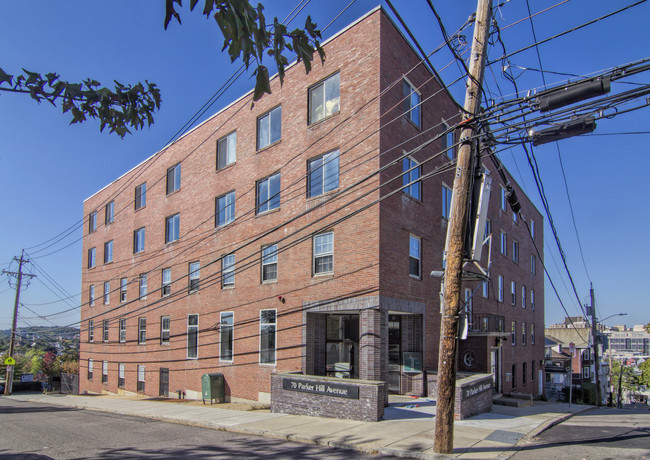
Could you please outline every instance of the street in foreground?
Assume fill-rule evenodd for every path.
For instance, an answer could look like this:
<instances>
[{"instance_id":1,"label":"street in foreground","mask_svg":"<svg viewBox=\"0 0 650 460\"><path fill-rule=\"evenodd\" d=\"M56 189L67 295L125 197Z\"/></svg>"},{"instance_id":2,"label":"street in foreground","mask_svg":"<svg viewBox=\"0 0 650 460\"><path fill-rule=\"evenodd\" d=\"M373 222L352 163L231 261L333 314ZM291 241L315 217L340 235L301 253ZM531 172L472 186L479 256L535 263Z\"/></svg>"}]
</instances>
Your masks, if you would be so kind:
<instances>
[{"instance_id":1,"label":"street in foreground","mask_svg":"<svg viewBox=\"0 0 650 460\"><path fill-rule=\"evenodd\" d=\"M92 458L99 459L122 458L253 458L283 459L304 458L341 459L364 458L389 458L360 453L356 451L305 444L239 434L169 423L136 417L12 400L0 398L0 459L45 459Z\"/></svg>"},{"instance_id":2,"label":"street in foreground","mask_svg":"<svg viewBox=\"0 0 650 460\"><path fill-rule=\"evenodd\" d=\"M530 460L541 459L545 460L560 459L650 459L650 411L647 406L641 409L627 409L621 410L606 408L590 410L569 419L544 432L527 443L514 455L512 459Z\"/></svg>"}]
</instances>

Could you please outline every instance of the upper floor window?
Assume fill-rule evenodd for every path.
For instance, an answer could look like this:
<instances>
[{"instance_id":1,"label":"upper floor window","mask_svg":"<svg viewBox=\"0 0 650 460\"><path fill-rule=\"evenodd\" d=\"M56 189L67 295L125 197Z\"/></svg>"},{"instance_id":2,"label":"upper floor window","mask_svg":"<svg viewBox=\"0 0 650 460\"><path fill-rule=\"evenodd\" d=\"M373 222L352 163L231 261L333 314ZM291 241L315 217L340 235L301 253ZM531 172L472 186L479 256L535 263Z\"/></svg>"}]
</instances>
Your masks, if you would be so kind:
<instances>
[{"instance_id":1,"label":"upper floor window","mask_svg":"<svg viewBox=\"0 0 650 460\"><path fill-rule=\"evenodd\" d=\"M409 240L409 275L416 278L421 279L421 238L417 237L413 235L410 235Z\"/></svg>"},{"instance_id":2,"label":"upper floor window","mask_svg":"<svg viewBox=\"0 0 650 460\"><path fill-rule=\"evenodd\" d=\"M499 302L503 302L504 298L504 280L503 276L499 275L498 278L498 300Z\"/></svg>"},{"instance_id":3,"label":"upper floor window","mask_svg":"<svg viewBox=\"0 0 650 460\"><path fill-rule=\"evenodd\" d=\"M87 267L91 268L95 267L96 263L96 248L90 248L89 250L88 248Z\"/></svg>"},{"instance_id":4,"label":"upper floor window","mask_svg":"<svg viewBox=\"0 0 650 460\"><path fill-rule=\"evenodd\" d=\"M109 340L109 320L103 320L102 323L102 338L103 342L108 342Z\"/></svg>"},{"instance_id":5,"label":"upper floor window","mask_svg":"<svg viewBox=\"0 0 650 460\"><path fill-rule=\"evenodd\" d=\"M516 337L517 333L516 328L516 321L512 321L511 330L511 338L512 346L515 346L516 344Z\"/></svg>"},{"instance_id":6,"label":"upper floor window","mask_svg":"<svg viewBox=\"0 0 650 460\"><path fill-rule=\"evenodd\" d=\"M333 151L308 161L308 197L314 197L330 191L335 190L339 187L339 150Z\"/></svg>"},{"instance_id":7,"label":"upper floor window","mask_svg":"<svg viewBox=\"0 0 650 460\"><path fill-rule=\"evenodd\" d=\"M534 345L535 343L535 324L533 323L532 322L530 326L531 334L531 345Z\"/></svg>"},{"instance_id":8,"label":"upper floor window","mask_svg":"<svg viewBox=\"0 0 650 460\"><path fill-rule=\"evenodd\" d=\"M162 277L161 296L167 296L171 294L171 268L167 268L162 270Z\"/></svg>"},{"instance_id":9,"label":"upper floor window","mask_svg":"<svg viewBox=\"0 0 650 460\"><path fill-rule=\"evenodd\" d=\"M333 253L334 249L333 236L333 232L329 232L313 236L313 274L318 274L329 273L333 272Z\"/></svg>"},{"instance_id":10,"label":"upper floor window","mask_svg":"<svg viewBox=\"0 0 650 460\"><path fill-rule=\"evenodd\" d=\"M521 291L521 298L522 308L526 308L526 287L523 285L522 284Z\"/></svg>"},{"instance_id":11,"label":"upper floor window","mask_svg":"<svg viewBox=\"0 0 650 460\"><path fill-rule=\"evenodd\" d=\"M221 169L235 162L236 160L236 131L235 131L222 138L217 141L217 169Z\"/></svg>"},{"instance_id":12,"label":"upper floor window","mask_svg":"<svg viewBox=\"0 0 650 460\"><path fill-rule=\"evenodd\" d=\"M188 319L187 326L187 359L198 359L198 322L199 318L198 314L191 314L186 318Z\"/></svg>"},{"instance_id":13,"label":"upper floor window","mask_svg":"<svg viewBox=\"0 0 650 460\"><path fill-rule=\"evenodd\" d=\"M403 82L403 108L406 118L419 128L421 127L421 95L411 84L408 80L404 79Z\"/></svg>"},{"instance_id":14,"label":"upper floor window","mask_svg":"<svg viewBox=\"0 0 650 460\"><path fill-rule=\"evenodd\" d=\"M105 207L105 224L107 225L114 222L114 201L110 201Z\"/></svg>"},{"instance_id":15,"label":"upper floor window","mask_svg":"<svg viewBox=\"0 0 650 460\"><path fill-rule=\"evenodd\" d=\"M113 240L104 243L104 264L109 263L113 261Z\"/></svg>"},{"instance_id":16,"label":"upper floor window","mask_svg":"<svg viewBox=\"0 0 650 460\"><path fill-rule=\"evenodd\" d=\"M257 182L257 194L256 198L257 204L257 213L259 214L280 207L280 192L281 176L279 172Z\"/></svg>"},{"instance_id":17,"label":"upper floor window","mask_svg":"<svg viewBox=\"0 0 650 460\"><path fill-rule=\"evenodd\" d=\"M170 194L180 189L181 185L181 165L182 164L178 163L167 170L167 174L166 193Z\"/></svg>"},{"instance_id":18,"label":"upper floor window","mask_svg":"<svg viewBox=\"0 0 650 460\"><path fill-rule=\"evenodd\" d=\"M443 149L445 149L445 154L449 160L453 160L455 157L455 152L456 148L455 143L455 135L454 131L447 123L443 122L443 126L446 133L443 138L444 142Z\"/></svg>"},{"instance_id":19,"label":"upper floor window","mask_svg":"<svg viewBox=\"0 0 650 460\"><path fill-rule=\"evenodd\" d=\"M146 206L146 183L143 183L135 188L135 210L137 210Z\"/></svg>"},{"instance_id":20,"label":"upper floor window","mask_svg":"<svg viewBox=\"0 0 650 460\"><path fill-rule=\"evenodd\" d=\"M145 344L146 342L146 318L142 317L138 318L138 343L141 344Z\"/></svg>"},{"instance_id":21,"label":"upper floor window","mask_svg":"<svg viewBox=\"0 0 650 460\"><path fill-rule=\"evenodd\" d=\"M535 223L533 219L530 219L530 233L532 238L534 239L535 237Z\"/></svg>"},{"instance_id":22,"label":"upper floor window","mask_svg":"<svg viewBox=\"0 0 650 460\"><path fill-rule=\"evenodd\" d=\"M511 301L513 306L516 306L516 283L513 279L513 281L511 281Z\"/></svg>"},{"instance_id":23,"label":"upper floor window","mask_svg":"<svg viewBox=\"0 0 650 460\"><path fill-rule=\"evenodd\" d=\"M488 298L489 296L489 282L487 281L483 281L482 284L482 295L484 298Z\"/></svg>"},{"instance_id":24,"label":"upper floor window","mask_svg":"<svg viewBox=\"0 0 650 460\"><path fill-rule=\"evenodd\" d=\"M447 185L442 185L442 217L448 220L450 216L451 207L452 189L446 186Z\"/></svg>"},{"instance_id":25,"label":"upper floor window","mask_svg":"<svg viewBox=\"0 0 650 460\"><path fill-rule=\"evenodd\" d=\"M216 208L215 212L216 218L216 227L222 226L233 221L235 217L235 190L227 193L216 198Z\"/></svg>"},{"instance_id":26,"label":"upper floor window","mask_svg":"<svg viewBox=\"0 0 650 460\"><path fill-rule=\"evenodd\" d=\"M501 254L505 256L507 256L507 235L505 232L501 231Z\"/></svg>"},{"instance_id":27,"label":"upper floor window","mask_svg":"<svg viewBox=\"0 0 650 460\"><path fill-rule=\"evenodd\" d=\"M175 241L179 239L180 225L180 215L179 213L175 214L166 218L165 237L165 243L169 243Z\"/></svg>"},{"instance_id":28,"label":"upper floor window","mask_svg":"<svg viewBox=\"0 0 650 460\"><path fill-rule=\"evenodd\" d=\"M161 344L168 344L170 340L170 316L161 316L161 331L160 340Z\"/></svg>"},{"instance_id":29,"label":"upper floor window","mask_svg":"<svg viewBox=\"0 0 650 460\"><path fill-rule=\"evenodd\" d=\"M128 282L127 278L121 278L120 281L120 302L125 302L127 299L127 290Z\"/></svg>"},{"instance_id":30,"label":"upper floor window","mask_svg":"<svg viewBox=\"0 0 650 460\"><path fill-rule=\"evenodd\" d=\"M502 185L500 188L500 207L501 211L506 212L507 210L507 194L506 190Z\"/></svg>"},{"instance_id":31,"label":"upper floor window","mask_svg":"<svg viewBox=\"0 0 650 460\"><path fill-rule=\"evenodd\" d=\"M533 289L531 289L530 292L530 304L531 310L534 310L535 308L535 293Z\"/></svg>"},{"instance_id":32,"label":"upper floor window","mask_svg":"<svg viewBox=\"0 0 650 460\"><path fill-rule=\"evenodd\" d=\"M531 255L530 264L531 275L536 273L536 259L535 255Z\"/></svg>"},{"instance_id":33,"label":"upper floor window","mask_svg":"<svg viewBox=\"0 0 650 460\"><path fill-rule=\"evenodd\" d=\"M522 324L522 345L526 346L527 334L526 324L524 321Z\"/></svg>"},{"instance_id":34,"label":"upper floor window","mask_svg":"<svg viewBox=\"0 0 650 460\"><path fill-rule=\"evenodd\" d=\"M94 320L89 320L88 325L88 342L93 342L94 340Z\"/></svg>"},{"instance_id":35,"label":"upper floor window","mask_svg":"<svg viewBox=\"0 0 650 460\"><path fill-rule=\"evenodd\" d=\"M421 188L422 184L420 180L421 174L421 168L416 161L410 158L405 158L402 160L403 168L403 191L418 200L421 200Z\"/></svg>"},{"instance_id":36,"label":"upper floor window","mask_svg":"<svg viewBox=\"0 0 650 460\"><path fill-rule=\"evenodd\" d=\"M89 226L89 233L96 231L97 223L97 213L96 211L89 214L89 218L88 222Z\"/></svg>"},{"instance_id":37,"label":"upper floor window","mask_svg":"<svg viewBox=\"0 0 650 460\"><path fill-rule=\"evenodd\" d=\"M490 219L486 220L484 236L484 240L485 240L491 235L492 231L492 223Z\"/></svg>"},{"instance_id":38,"label":"upper floor window","mask_svg":"<svg viewBox=\"0 0 650 460\"><path fill-rule=\"evenodd\" d=\"M234 286L235 282L235 254L230 254L223 257L222 262L222 287L230 286Z\"/></svg>"},{"instance_id":39,"label":"upper floor window","mask_svg":"<svg viewBox=\"0 0 650 460\"><path fill-rule=\"evenodd\" d=\"M259 150L280 140L281 138L281 105L260 116L257 121L257 149Z\"/></svg>"},{"instance_id":40,"label":"upper floor window","mask_svg":"<svg viewBox=\"0 0 650 460\"><path fill-rule=\"evenodd\" d=\"M517 223L518 221L518 215L517 213L513 211L512 214L512 219L514 223Z\"/></svg>"},{"instance_id":41,"label":"upper floor window","mask_svg":"<svg viewBox=\"0 0 650 460\"><path fill-rule=\"evenodd\" d=\"M139 275L139 297L142 298L146 298L147 294L147 275L148 274L144 273Z\"/></svg>"},{"instance_id":42,"label":"upper floor window","mask_svg":"<svg viewBox=\"0 0 650 460\"><path fill-rule=\"evenodd\" d=\"M200 289L200 262L191 262L189 265L189 274L188 289L189 293L196 292Z\"/></svg>"},{"instance_id":43,"label":"upper floor window","mask_svg":"<svg viewBox=\"0 0 650 460\"><path fill-rule=\"evenodd\" d=\"M134 234L133 253L136 254L144 251L145 245L145 228L143 227L136 230L135 229Z\"/></svg>"},{"instance_id":44,"label":"upper floor window","mask_svg":"<svg viewBox=\"0 0 650 460\"><path fill-rule=\"evenodd\" d=\"M104 282L104 286L103 301L104 305L108 305L110 302L110 281L106 281L108 282Z\"/></svg>"},{"instance_id":45,"label":"upper floor window","mask_svg":"<svg viewBox=\"0 0 650 460\"><path fill-rule=\"evenodd\" d=\"M95 287L94 285L90 285L89 288L89 304L90 306L94 306L95 304Z\"/></svg>"},{"instance_id":46,"label":"upper floor window","mask_svg":"<svg viewBox=\"0 0 650 460\"><path fill-rule=\"evenodd\" d=\"M121 343L125 343L126 341L126 319L124 318L120 318L119 321L119 342Z\"/></svg>"},{"instance_id":47,"label":"upper floor window","mask_svg":"<svg viewBox=\"0 0 650 460\"><path fill-rule=\"evenodd\" d=\"M262 247L261 274L262 282L271 281L277 281L278 271L278 248L277 244L273 244Z\"/></svg>"},{"instance_id":48,"label":"upper floor window","mask_svg":"<svg viewBox=\"0 0 650 460\"><path fill-rule=\"evenodd\" d=\"M315 123L340 111L340 74L336 73L319 83L309 89L309 124Z\"/></svg>"},{"instance_id":49,"label":"upper floor window","mask_svg":"<svg viewBox=\"0 0 650 460\"><path fill-rule=\"evenodd\" d=\"M513 262L518 263L519 263L519 244L517 241L513 240L513 255L512 253Z\"/></svg>"}]
</instances>

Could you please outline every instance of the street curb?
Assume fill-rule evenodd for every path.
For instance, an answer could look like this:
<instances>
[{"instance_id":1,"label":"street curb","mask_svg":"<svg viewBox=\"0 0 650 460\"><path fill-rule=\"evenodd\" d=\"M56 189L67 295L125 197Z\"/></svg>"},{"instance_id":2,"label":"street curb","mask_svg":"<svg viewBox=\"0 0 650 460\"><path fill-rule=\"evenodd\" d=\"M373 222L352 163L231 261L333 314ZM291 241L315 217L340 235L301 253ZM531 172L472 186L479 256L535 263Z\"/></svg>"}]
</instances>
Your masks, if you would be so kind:
<instances>
[{"instance_id":1,"label":"street curb","mask_svg":"<svg viewBox=\"0 0 650 460\"><path fill-rule=\"evenodd\" d=\"M575 412L564 414L560 416L543 423L525 435L518 441L516 445L529 440L549 429L575 416L585 412L596 408L596 406L588 406Z\"/></svg>"}]
</instances>

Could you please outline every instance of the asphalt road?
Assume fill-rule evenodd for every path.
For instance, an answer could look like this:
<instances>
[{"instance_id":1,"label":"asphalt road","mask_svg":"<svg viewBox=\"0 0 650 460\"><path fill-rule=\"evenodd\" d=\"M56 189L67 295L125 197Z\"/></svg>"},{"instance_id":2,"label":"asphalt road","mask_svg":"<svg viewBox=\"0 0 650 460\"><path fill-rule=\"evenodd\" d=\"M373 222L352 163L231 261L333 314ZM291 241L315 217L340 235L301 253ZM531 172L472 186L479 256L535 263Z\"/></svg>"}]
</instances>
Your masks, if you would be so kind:
<instances>
[{"instance_id":1,"label":"asphalt road","mask_svg":"<svg viewBox=\"0 0 650 460\"><path fill-rule=\"evenodd\" d=\"M531 460L540 459L547 460L560 459L564 460L579 459L650 459L650 411L647 406L642 409L625 409L621 410L606 408L589 410L566 421L542 433L527 443L511 458L521 460Z\"/></svg>"},{"instance_id":2,"label":"asphalt road","mask_svg":"<svg viewBox=\"0 0 650 460\"><path fill-rule=\"evenodd\" d=\"M389 458L364 454L356 451L303 444L169 423L142 418L4 399L0 397L0 460L17 459L25 460L86 458L101 459L134 458L161 459L178 458L188 459L197 458L298 459L328 459Z\"/></svg>"}]
</instances>

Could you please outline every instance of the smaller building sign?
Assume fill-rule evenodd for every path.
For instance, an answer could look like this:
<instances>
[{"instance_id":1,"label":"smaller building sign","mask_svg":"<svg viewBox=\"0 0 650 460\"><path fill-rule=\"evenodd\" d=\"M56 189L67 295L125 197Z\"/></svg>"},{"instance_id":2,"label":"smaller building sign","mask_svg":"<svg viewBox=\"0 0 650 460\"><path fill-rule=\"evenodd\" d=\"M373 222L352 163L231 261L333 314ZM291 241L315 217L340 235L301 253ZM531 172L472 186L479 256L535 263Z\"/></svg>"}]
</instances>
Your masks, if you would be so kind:
<instances>
[{"instance_id":1,"label":"smaller building sign","mask_svg":"<svg viewBox=\"0 0 650 460\"><path fill-rule=\"evenodd\" d=\"M463 388L463 398L466 399L477 395L486 391L492 390L493 386L491 382L487 382L483 381L485 382L480 382L476 384Z\"/></svg>"},{"instance_id":2,"label":"smaller building sign","mask_svg":"<svg viewBox=\"0 0 650 460\"><path fill-rule=\"evenodd\" d=\"M25 374L21 374L21 383L32 382L34 381L33 374L29 373L23 373Z\"/></svg>"},{"instance_id":3,"label":"smaller building sign","mask_svg":"<svg viewBox=\"0 0 650 460\"><path fill-rule=\"evenodd\" d=\"M283 390L297 391L315 394L320 394L328 396L340 397L354 399L359 399L359 389L357 386L344 384L334 383L323 381L316 382L304 380L284 378L283 381Z\"/></svg>"}]
</instances>

